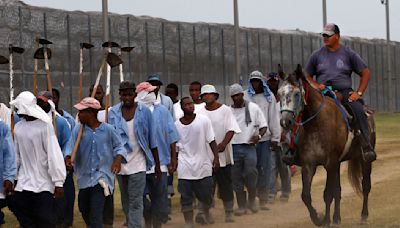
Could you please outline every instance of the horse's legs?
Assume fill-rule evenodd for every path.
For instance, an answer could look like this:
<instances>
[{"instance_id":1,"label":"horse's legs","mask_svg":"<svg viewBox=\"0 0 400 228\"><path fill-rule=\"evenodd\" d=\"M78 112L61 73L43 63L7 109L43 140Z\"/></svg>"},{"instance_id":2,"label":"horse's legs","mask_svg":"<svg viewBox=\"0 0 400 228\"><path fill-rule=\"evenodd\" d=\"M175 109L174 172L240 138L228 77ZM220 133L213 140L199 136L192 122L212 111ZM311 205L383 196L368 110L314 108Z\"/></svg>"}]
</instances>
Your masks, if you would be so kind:
<instances>
[{"instance_id":1,"label":"horse's legs","mask_svg":"<svg viewBox=\"0 0 400 228\"><path fill-rule=\"evenodd\" d=\"M325 212L324 225L330 225L331 222L330 217L330 210L333 199L333 190L334 186L332 185L334 184L333 175L334 170L328 168L326 169L327 175L326 185L325 187L323 196L326 207Z\"/></svg>"},{"instance_id":2,"label":"horse's legs","mask_svg":"<svg viewBox=\"0 0 400 228\"><path fill-rule=\"evenodd\" d=\"M317 213L315 209L312 205L311 190L311 186L313 177L315 174L316 170L316 166L303 166L302 169L302 181L303 187L301 196L304 203L308 209L312 221L315 225L320 226L321 226L323 221L319 218Z\"/></svg>"},{"instance_id":3,"label":"horse's legs","mask_svg":"<svg viewBox=\"0 0 400 228\"><path fill-rule=\"evenodd\" d=\"M363 162L362 165L363 178L362 180L363 200L363 206L361 216L361 223L366 223L368 218L368 198L371 188L371 176L372 164L369 162Z\"/></svg>"},{"instance_id":4,"label":"horse's legs","mask_svg":"<svg viewBox=\"0 0 400 228\"><path fill-rule=\"evenodd\" d=\"M334 185L334 194L335 204L333 218L333 223L337 225L339 225L341 222L340 210L341 192L340 173L340 163L339 163L334 172L335 176L335 180L336 182Z\"/></svg>"}]
</instances>

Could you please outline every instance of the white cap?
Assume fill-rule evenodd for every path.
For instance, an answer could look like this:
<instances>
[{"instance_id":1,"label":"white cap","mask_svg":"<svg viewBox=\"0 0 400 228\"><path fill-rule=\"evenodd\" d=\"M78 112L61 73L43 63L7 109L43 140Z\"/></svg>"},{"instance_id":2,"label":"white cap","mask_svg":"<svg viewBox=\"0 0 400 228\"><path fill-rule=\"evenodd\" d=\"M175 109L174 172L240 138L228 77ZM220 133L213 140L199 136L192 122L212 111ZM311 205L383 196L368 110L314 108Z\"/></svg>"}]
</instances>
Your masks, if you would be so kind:
<instances>
[{"instance_id":1,"label":"white cap","mask_svg":"<svg viewBox=\"0 0 400 228\"><path fill-rule=\"evenodd\" d=\"M10 104L14 106L18 109L17 113L37 118L47 123L51 123L51 120L48 114L44 112L44 110L37 105L37 101L35 96L30 92L28 91L24 91L19 94Z\"/></svg>"},{"instance_id":2,"label":"white cap","mask_svg":"<svg viewBox=\"0 0 400 228\"><path fill-rule=\"evenodd\" d=\"M212 85L206 84L208 85L203 85L201 89L201 93L200 97L201 96L205 94L212 93L219 95L219 94L216 90L214 86Z\"/></svg>"},{"instance_id":3,"label":"white cap","mask_svg":"<svg viewBox=\"0 0 400 228\"><path fill-rule=\"evenodd\" d=\"M253 71L250 75L250 79L249 77L250 81L252 79L258 79L263 80L265 79L262 73L261 72L256 70L257 71Z\"/></svg>"}]
</instances>

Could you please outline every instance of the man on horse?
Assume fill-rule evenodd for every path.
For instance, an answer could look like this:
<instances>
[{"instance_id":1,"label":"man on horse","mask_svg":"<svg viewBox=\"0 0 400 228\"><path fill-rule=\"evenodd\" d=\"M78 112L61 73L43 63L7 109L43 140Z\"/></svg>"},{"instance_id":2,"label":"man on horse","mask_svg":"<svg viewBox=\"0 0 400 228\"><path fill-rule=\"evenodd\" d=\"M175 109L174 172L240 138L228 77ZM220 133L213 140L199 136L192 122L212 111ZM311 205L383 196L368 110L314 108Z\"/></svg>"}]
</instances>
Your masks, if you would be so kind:
<instances>
[{"instance_id":1,"label":"man on horse","mask_svg":"<svg viewBox=\"0 0 400 228\"><path fill-rule=\"evenodd\" d=\"M305 70L307 74L307 80L316 88L320 90L325 90L327 82L331 85L333 90L338 92L343 98L342 102L346 107L350 107L352 112L354 113L355 123L354 127L356 132L361 131L359 135L365 161L370 162L376 160L376 154L370 143L370 135L367 118L364 111L362 96L366 89L370 78L370 73L368 67L359 55L348 47L344 46L340 44L340 32L339 27L335 24L331 23L326 25L321 33L325 46L314 52L311 56L306 66ZM360 84L355 92L352 88L352 81L351 76L353 72L357 73L360 77ZM312 78L316 75L316 81Z\"/></svg>"}]
</instances>

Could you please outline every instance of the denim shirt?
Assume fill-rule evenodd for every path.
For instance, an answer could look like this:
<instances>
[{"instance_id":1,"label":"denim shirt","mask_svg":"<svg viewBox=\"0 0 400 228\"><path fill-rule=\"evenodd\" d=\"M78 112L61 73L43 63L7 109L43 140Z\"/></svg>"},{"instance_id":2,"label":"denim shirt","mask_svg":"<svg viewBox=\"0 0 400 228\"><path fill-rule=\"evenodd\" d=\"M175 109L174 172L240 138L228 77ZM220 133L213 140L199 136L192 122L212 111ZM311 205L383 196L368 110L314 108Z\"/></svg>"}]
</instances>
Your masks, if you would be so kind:
<instances>
[{"instance_id":1,"label":"denim shirt","mask_svg":"<svg viewBox=\"0 0 400 228\"><path fill-rule=\"evenodd\" d=\"M155 127L151 111L146 107L144 105L138 104L135 112L134 119L134 131L140 146L145 153L147 170L151 169L151 168L155 163L151 150L152 149L157 148L156 133ZM109 123L115 127L118 135L120 136L122 143L126 150L126 151L130 152L133 150L131 142L129 141L128 128L127 124L122 115L121 109L122 107L122 103L119 103L111 108L109 115Z\"/></svg>"},{"instance_id":2,"label":"denim shirt","mask_svg":"<svg viewBox=\"0 0 400 228\"><path fill-rule=\"evenodd\" d=\"M123 156L122 163L126 163L126 151L121 142L121 140L115 129L110 125L106 123L101 123L100 126L93 131L90 127L84 124L84 130L76 155L74 162L75 170L77 174L79 189L83 189L97 185L100 179L104 179L108 185L111 192L113 192L115 174L111 173L111 168L114 158L118 155ZM71 155L78 135L80 130L81 125L77 125L73 130L71 139L68 144L67 151L67 155Z\"/></svg>"},{"instance_id":3,"label":"denim shirt","mask_svg":"<svg viewBox=\"0 0 400 228\"><path fill-rule=\"evenodd\" d=\"M4 121L0 121L0 192L3 193L4 191L3 182L6 180L10 180L13 184L17 174L16 161L16 156L13 141L11 135L10 130Z\"/></svg>"},{"instance_id":4,"label":"denim shirt","mask_svg":"<svg viewBox=\"0 0 400 228\"><path fill-rule=\"evenodd\" d=\"M160 104L154 105L153 118L155 124L157 145L160 162L160 165L169 165L171 160L170 151L170 144L177 142L180 138L179 134L177 130L173 119L166 107Z\"/></svg>"},{"instance_id":5,"label":"denim shirt","mask_svg":"<svg viewBox=\"0 0 400 228\"><path fill-rule=\"evenodd\" d=\"M165 106L172 116L173 119L175 119L175 114L173 106L173 102L172 102L171 98L161 93L159 93L160 97L160 100L161 104Z\"/></svg>"},{"instance_id":6,"label":"denim shirt","mask_svg":"<svg viewBox=\"0 0 400 228\"><path fill-rule=\"evenodd\" d=\"M76 124L75 118L70 114L64 110L63 109L63 113L62 117L64 117L67 121L69 124L71 128L71 129L75 129L74 128Z\"/></svg>"}]
</instances>

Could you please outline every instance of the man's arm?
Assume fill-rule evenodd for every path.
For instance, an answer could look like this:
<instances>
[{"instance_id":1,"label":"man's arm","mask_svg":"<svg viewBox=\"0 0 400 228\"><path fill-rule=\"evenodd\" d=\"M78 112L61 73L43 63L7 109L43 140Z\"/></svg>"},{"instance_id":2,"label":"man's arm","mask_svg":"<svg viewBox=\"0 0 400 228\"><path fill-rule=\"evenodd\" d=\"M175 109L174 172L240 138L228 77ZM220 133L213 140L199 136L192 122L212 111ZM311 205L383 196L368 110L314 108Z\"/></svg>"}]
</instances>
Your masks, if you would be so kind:
<instances>
[{"instance_id":1,"label":"man's arm","mask_svg":"<svg viewBox=\"0 0 400 228\"><path fill-rule=\"evenodd\" d=\"M325 89L325 85L324 84L320 84L318 83L314 80L312 75L308 73L307 73L306 77L308 81L309 81L312 86L313 87L319 90L323 90Z\"/></svg>"},{"instance_id":2,"label":"man's arm","mask_svg":"<svg viewBox=\"0 0 400 228\"><path fill-rule=\"evenodd\" d=\"M160 162L158 153L158 149L156 148L152 148L151 150L155 163L155 174L157 179L159 180L161 179L162 171L161 173Z\"/></svg>"},{"instance_id":3,"label":"man's arm","mask_svg":"<svg viewBox=\"0 0 400 228\"><path fill-rule=\"evenodd\" d=\"M370 78L370 72L368 68L364 68L360 74L360 82L357 91L352 93L349 98L349 102L355 101L361 98L361 96L356 92L359 92L364 93L367 88Z\"/></svg>"},{"instance_id":4,"label":"man's arm","mask_svg":"<svg viewBox=\"0 0 400 228\"><path fill-rule=\"evenodd\" d=\"M224 152L226 147L229 143L233 137L234 135L234 131L228 131L225 135L225 136L222 142L217 145L217 151L220 152Z\"/></svg>"},{"instance_id":5,"label":"man's arm","mask_svg":"<svg viewBox=\"0 0 400 228\"><path fill-rule=\"evenodd\" d=\"M213 164L213 169L214 171L218 170L219 166L219 157L218 152L217 145L214 139L213 141L209 143L209 144L214 155Z\"/></svg>"},{"instance_id":6,"label":"man's arm","mask_svg":"<svg viewBox=\"0 0 400 228\"><path fill-rule=\"evenodd\" d=\"M170 145L170 151L171 159L169 167L169 174L171 175L176 171L177 167L177 159L176 146L176 142L175 142L171 144Z\"/></svg>"}]
</instances>

